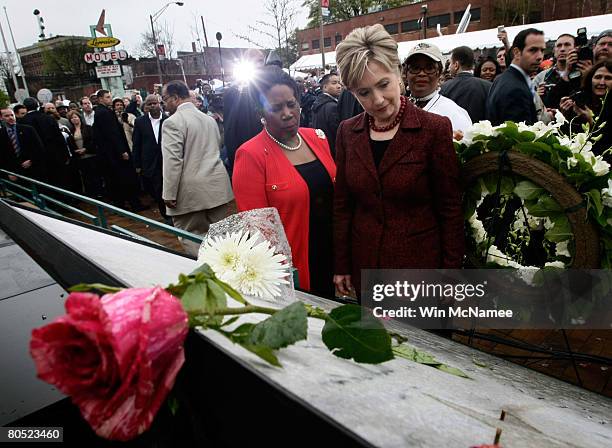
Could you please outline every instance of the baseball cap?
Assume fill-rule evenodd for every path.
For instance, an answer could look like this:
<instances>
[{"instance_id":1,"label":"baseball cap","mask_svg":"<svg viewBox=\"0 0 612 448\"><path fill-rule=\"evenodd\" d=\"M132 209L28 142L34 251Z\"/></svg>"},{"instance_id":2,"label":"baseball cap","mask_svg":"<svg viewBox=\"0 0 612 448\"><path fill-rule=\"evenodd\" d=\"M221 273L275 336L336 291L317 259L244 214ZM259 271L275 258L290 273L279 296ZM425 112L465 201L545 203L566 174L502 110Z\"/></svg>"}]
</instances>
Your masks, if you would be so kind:
<instances>
[{"instance_id":1,"label":"baseball cap","mask_svg":"<svg viewBox=\"0 0 612 448\"><path fill-rule=\"evenodd\" d=\"M612 37L612 29L608 29L603 31L596 37L595 44L602 38L605 37Z\"/></svg>"},{"instance_id":2,"label":"baseball cap","mask_svg":"<svg viewBox=\"0 0 612 448\"><path fill-rule=\"evenodd\" d=\"M443 63L442 54L439 48L432 44L424 42L420 42L411 49L406 58L406 61L416 54L422 54L427 56L437 62Z\"/></svg>"}]
</instances>

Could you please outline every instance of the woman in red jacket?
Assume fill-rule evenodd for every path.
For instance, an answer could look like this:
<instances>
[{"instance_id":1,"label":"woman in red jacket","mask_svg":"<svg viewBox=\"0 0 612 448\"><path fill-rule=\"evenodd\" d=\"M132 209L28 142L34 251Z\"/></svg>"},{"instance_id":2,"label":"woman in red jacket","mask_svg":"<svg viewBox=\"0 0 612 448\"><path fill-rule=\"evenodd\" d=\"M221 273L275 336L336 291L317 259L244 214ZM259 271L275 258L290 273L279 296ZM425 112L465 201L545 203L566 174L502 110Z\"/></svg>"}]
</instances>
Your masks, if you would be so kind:
<instances>
[{"instance_id":1,"label":"woman in red jacket","mask_svg":"<svg viewBox=\"0 0 612 448\"><path fill-rule=\"evenodd\" d=\"M453 146L451 124L448 118L423 111L410 103L403 95L396 41L378 24L354 30L336 48L336 59L343 82L366 111L341 123L337 135L336 149L337 177L334 208L335 285L340 293L347 294L354 284L359 294L361 269L412 269L461 268L464 242L459 166Z\"/></svg>"},{"instance_id":2,"label":"woman in red jacket","mask_svg":"<svg viewBox=\"0 0 612 448\"><path fill-rule=\"evenodd\" d=\"M240 211L273 206L278 209L292 252L293 264L298 270L299 286L315 294L326 297L334 297L332 245L332 220L333 192L336 170L325 135L322 131L299 127L300 112L298 87L290 76L277 67L272 66L262 69L255 82L261 108L260 113L264 129L256 136L242 145L237 151L232 180L237 206Z\"/></svg>"}]
</instances>

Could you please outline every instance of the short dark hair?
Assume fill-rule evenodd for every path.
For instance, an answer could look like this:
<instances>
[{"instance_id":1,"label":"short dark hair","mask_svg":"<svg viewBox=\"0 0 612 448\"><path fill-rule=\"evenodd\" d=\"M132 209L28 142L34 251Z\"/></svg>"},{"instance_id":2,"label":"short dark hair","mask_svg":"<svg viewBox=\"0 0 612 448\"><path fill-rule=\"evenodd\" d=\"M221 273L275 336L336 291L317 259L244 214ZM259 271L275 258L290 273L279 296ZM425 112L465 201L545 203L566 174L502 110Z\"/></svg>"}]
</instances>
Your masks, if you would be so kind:
<instances>
[{"instance_id":1,"label":"short dark hair","mask_svg":"<svg viewBox=\"0 0 612 448\"><path fill-rule=\"evenodd\" d=\"M510 50L511 54L514 48L518 48L521 53L524 49L526 44L526 40L529 35L544 35L543 31L538 30L534 28L527 28L527 29L520 31L515 37L511 46Z\"/></svg>"},{"instance_id":2,"label":"short dark hair","mask_svg":"<svg viewBox=\"0 0 612 448\"><path fill-rule=\"evenodd\" d=\"M474 65L474 54L473 50L469 47L465 46L461 46L456 48L452 51L451 59L458 62L462 68L468 69L472 69Z\"/></svg>"},{"instance_id":3,"label":"short dark hair","mask_svg":"<svg viewBox=\"0 0 612 448\"><path fill-rule=\"evenodd\" d=\"M189 87L182 81L178 80L174 80L169 82L164 86L166 90L167 95L172 96L176 96L182 99L190 98Z\"/></svg>"},{"instance_id":4,"label":"short dark hair","mask_svg":"<svg viewBox=\"0 0 612 448\"><path fill-rule=\"evenodd\" d=\"M254 82L254 86L256 90L258 100L262 109L265 102L265 95L271 88L277 85L284 85L290 88L294 93L296 100L300 103L300 96L299 89L296 82L285 72L280 68L276 66L267 66L262 68Z\"/></svg>"},{"instance_id":5,"label":"short dark hair","mask_svg":"<svg viewBox=\"0 0 612 448\"><path fill-rule=\"evenodd\" d=\"M558 40L563 37L568 37L572 38L572 39L575 45L575 43L576 37L574 35L567 33L563 33L558 36L556 40Z\"/></svg>"},{"instance_id":6,"label":"short dark hair","mask_svg":"<svg viewBox=\"0 0 612 448\"><path fill-rule=\"evenodd\" d=\"M480 78L482 67L486 62L490 62L494 64L496 68L496 76L500 75L502 72L501 67L496 58L495 58L491 56L487 56L486 58L480 60L476 66L475 70L474 71L474 77Z\"/></svg>"},{"instance_id":7,"label":"short dark hair","mask_svg":"<svg viewBox=\"0 0 612 448\"><path fill-rule=\"evenodd\" d=\"M110 91L103 89L101 89L97 91L96 94L97 97L100 98L104 97L107 93L110 94Z\"/></svg>"},{"instance_id":8,"label":"short dark hair","mask_svg":"<svg viewBox=\"0 0 612 448\"><path fill-rule=\"evenodd\" d=\"M122 103L120 104L124 105L123 99L119 98L114 98L112 102L112 107L114 108L116 103Z\"/></svg>"},{"instance_id":9,"label":"short dark hair","mask_svg":"<svg viewBox=\"0 0 612 448\"><path fill-rule=\"evenodd\" d=\"M331 77L334 76L338 76L338 74L334 72L332 72L330 73L325 75L321 78L320 83L319 83L321 87L323 87L329 83L330 81L331 83Z\"/></svg>"},{"instance_id":10,"label":"short dark hair","mask_svg":"<svg viewBox=\"0 0 612 448\"><path fill-rule=\"evenodd\" d=\"M29 112L37 109L39 105L38 101L34 98L33 97L29 97L24 99L23 104Z\"/></svg>"},{"instance_id":11,"label":"short dark hair","mask_svg":"<svg viewBox=\"0 0 612 448\"><path fill-rule=\"evenodd\" d=\"M28 109L22 104L18 104L13 107L13 111L16 115L18 111L22 109Z\"/></svg>"}]
</instances>

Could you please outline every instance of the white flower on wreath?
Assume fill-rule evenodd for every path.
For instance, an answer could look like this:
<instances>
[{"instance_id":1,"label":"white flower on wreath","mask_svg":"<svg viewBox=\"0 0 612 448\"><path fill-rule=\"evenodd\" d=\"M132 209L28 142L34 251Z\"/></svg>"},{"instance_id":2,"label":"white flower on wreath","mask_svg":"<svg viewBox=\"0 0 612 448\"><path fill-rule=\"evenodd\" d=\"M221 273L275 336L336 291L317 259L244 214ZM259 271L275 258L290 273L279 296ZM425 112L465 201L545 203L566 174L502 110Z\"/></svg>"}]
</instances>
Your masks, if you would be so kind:
<instances>
[{"instance_id":1,"label":"white flower on wreath","mask_svg":"<svg viewBox=\"0 0 612 448\"><path fill-rule=\"evenodd\" d=\"M567 159L567 165L568 169L570 169L578 165L578 160L573 156L572 156Z\"/></svg>"},{"instance_id":2,"label":"white flower on wreath","mask_svg":"<svg viewBox=\"0 0 612 448\"><path fill-rule=\"evenodd\" d=\"M603 176L609 173L610 168L610 164L604 160L602 156L597 156L591 159L594 163L592 161L592 167L594 174L598 177Z\"/></svg>"},{"instance_id":3,"label":"white flower on wreath","mask_svg":"<svg viewBox=\"0 0 612 448\"><path fill-rule=\"evenodd\" d=\"M604 206L612 208L612 179L608 179L608 187L602 189L601 192L602 202Z\"/></svg>"},{"instance_id":4,"label":"white flower on wreath","mask_svg":"<svg viewBox=\"0 0 612 448\"><path fill-rule=\"evenodd\" d=\"M567 120L564 115L561 111L557 110L555 114L555 125L553 125L557 128L567 123Z\"/></svg>"},{"instance_id":5,"label":"white flower on wreath","mask_svg":"<svg viewBox=\"0 0 612 448\"><path fill-rule=\"evenodd\" d=\"M555 261L553 262L547 262L544 267L565 268L566 267L564 262L559 261Z\"/></svg>"},{"instance_id":6,"label":"white flower on wreath","mask_svg":"<svg viewBox=\"0 0 612 448\"><path fill-rule=\"evenodd\" d=\"M552 229L554 226L554 222L548 217L547 216L544 220L543 224L545 229L548 230Z\"/></svg>"},{"instance_id":7,"label":"white flower on wreath","mask_svg":"<svg viewBox=\"0 0 612 448\"><path fill-rule=\"evenodd\" d=\"M500 250L494 245L491 245L488 250L483 251L488 255L486 261L497 264L501 266L506 266L511 267L519 269L521 265L513 260L507 255Z\"/></svg>"},{"instance_id":8,"label":"white flower on wreath","mask_svg":"<svg viewBox=\"0 0 612 448\"><path fill-rule=\"evenodd\" d=\"M286 257L281 254L275 254L275 249L257 232L250 236L248 232L240 231L223 236L210 238L200 249L198 259L198 264L207 263L221 280L229 284L242 293L262 297L279 295L281 291L278 286L282 284L288 284L287 278L289 274L287 270Z\"/></svg>"},{"instance_id":9,"label":"white flower on wreath","mask_svg":"<svg viewBox=\"0 0 612 448\"><path fill-rule=\"evenodd\" d=\"M555 251L557 256L562 256L571 257L571 255L568 248L568 241L564 241L556 244L555 249Z\"/></svg>"},{"instance_id":10,"label":"white flower on wreath","mask_svg":"<svg viewBox=\"0 0 612 448\"><path fill-rule=\"evenodd\" d=\"M468 145L472 144L475 137L479 135L490 137L497 136L499 133L496 128L493 127L490 121L486 120L482 120L482 121L475 123L469 128L465 132L463 138L461 142Z\"/></svg>"},{"instance_id":11,"label":"white flower on wreath","mask_svg":"<svg viewBox=\"0 0 612 448\"><path fill-rule=\"evenodd\" d=\"M469 223L472 230L472 234L477 244L484 242L486 238L487 234L482 223L477 217L475 212L469 219Z\"/></svg>"}]
</instances>

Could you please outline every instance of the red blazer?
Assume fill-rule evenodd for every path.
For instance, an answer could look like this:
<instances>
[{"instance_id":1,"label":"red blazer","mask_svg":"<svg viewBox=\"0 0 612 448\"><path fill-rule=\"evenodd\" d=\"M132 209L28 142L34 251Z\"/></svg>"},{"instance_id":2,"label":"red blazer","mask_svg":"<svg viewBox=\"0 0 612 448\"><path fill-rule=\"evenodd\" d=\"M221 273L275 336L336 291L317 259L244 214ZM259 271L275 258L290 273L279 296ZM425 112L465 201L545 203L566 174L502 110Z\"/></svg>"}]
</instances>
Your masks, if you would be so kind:
<instances>
[{"instance_id":1,"label":"red blazer","mask_svg":"<svg viewBox=\"0 0 612 448\"><path fill-rule=\"evenodd\" d=\"M335 274L343 275L350 274L357 291L360 292L360 273L361 269L460 268L464 251L462 200L459 178L459 166L452 142L452 128L448 118L425 112L409 103L396 135L390 143L377 170L373 159L365 113L342 122L338 130L336 149L337 177L334 200L334 256Z\"/></svg>"},{"instance_id":2,"label":"red blazer","mask_svg":"<svg viewBox=\"0 0 612 448\"><path fill-rule=\"evenodd\" d=\"M298 270L300 288L308 290L310 286L310 279L308 262L310 197L307 184L285 155L283 151L267 134L264 130L241 146L237 151L232 179L235 197L239 211L268 207L277 208L283 224L292 253L292 263ZM299 133L324 166L333 182L335 182L336 168L330 152L329 146L324 134L318 135L313 128L300 128Z\"/></svg>"}]
</instances>

